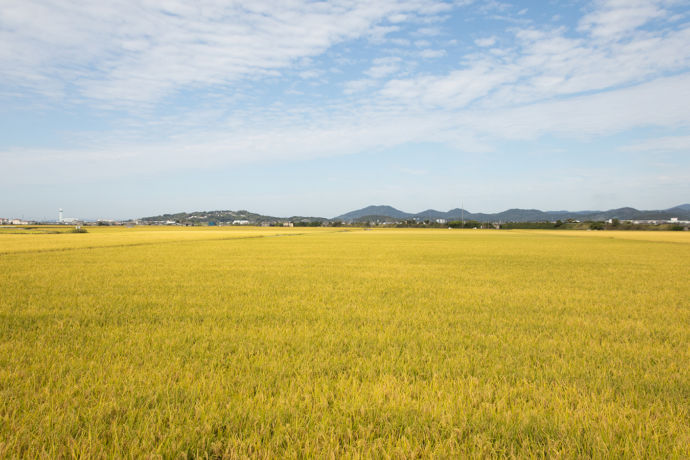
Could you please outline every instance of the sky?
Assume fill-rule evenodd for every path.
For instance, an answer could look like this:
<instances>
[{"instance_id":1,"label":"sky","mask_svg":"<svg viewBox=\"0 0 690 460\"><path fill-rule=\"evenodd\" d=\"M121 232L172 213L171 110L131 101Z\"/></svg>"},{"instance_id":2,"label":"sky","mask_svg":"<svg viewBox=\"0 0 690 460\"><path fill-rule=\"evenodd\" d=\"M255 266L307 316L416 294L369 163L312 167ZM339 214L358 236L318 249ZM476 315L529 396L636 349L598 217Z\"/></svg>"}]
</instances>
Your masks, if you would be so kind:
<instances>
[{"instance_id":1,"label":"sky","mask_svg":"<svg viewBox=\"0 0 690 460\"><path fill-rule=\"evenodd\" d=\"M473 212L496 212L515 207L548 210L608 209L630 205L639 209L664 209L690 201L690 0L499 1L439 0L232 1L228 0L1 0L0 11L0 216L55 220L61 207L66 217L122 219L185 211L240 209L276 216L306 215L331 217L372 204L388 204L408 212L463 207Z\"/></svg>"}]
</instances>

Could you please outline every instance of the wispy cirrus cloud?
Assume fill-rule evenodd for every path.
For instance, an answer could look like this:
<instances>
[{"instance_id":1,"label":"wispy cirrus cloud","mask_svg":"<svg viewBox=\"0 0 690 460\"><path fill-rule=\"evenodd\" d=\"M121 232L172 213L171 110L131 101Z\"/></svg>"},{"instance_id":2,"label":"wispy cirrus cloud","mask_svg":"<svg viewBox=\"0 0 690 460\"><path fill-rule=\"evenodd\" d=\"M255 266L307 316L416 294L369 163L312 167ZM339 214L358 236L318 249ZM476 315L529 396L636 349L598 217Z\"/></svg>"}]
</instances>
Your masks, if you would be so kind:
<instances>
[{"instance_id":1,"label":"wispy cirrus cloud","mask_svg":"<svg viewBox=\"0 0 690 460\"><path fill-rule=\"evenodd\" d=\"M615 40L634 32L635 30L651 21L667 16L668 12L663 7L674 2L668 0L596 0L594 4L592 10L579 21L579 30L587 33L596 39Z\"/></svg>"},{"instance_id":2,"label":"wispy cirrus cloud","mask_svg":"<svg viewBox=\"0 0 690 460\"><path fill-rule=\"evenodd\" d=\"M478 39L477 38L474 42L477 46L484 47L488 47L493 46L496 42L497 40L495 36L491 36L493 37L489 37Z\"/></svg>"},{"instance_id":3,"label":"wispy cirrus cloud","mask_svg":"<svg viewBox=\"0 0 690 460\"><path fill-rule=\"evenodd\" d=\"M354 1L310 2L306 1L276 2L261 0L245 3L205 1L190 3L183 0L90 2L66 0L58 4L39 0L11 0L3 4L0 21L0 73L5 85L56 97L69 95L121 104L155 102L181 89L203 86L231 85L242 79L277 76L300 58L317 56L335 44L360 37L383 35L396 29L384 25L405 18L433 15L450 9L451 4L433 0L385 0L380 2Z\"/></svg>"},{"instance_id":4,"label":"wispy cirrus cloud","mask_svg":"<svg viewBox=\"0 0 690 460\"><path fill-rule=\"evenodd\" d=\"M630 31L627 40L601 44L592 37L571 38L565 29L545 29L529 28L513 30L515 45L509 48L494 48L492 53L485 53L468 56L463 63L462 69L452 71L444 75L425 75L389 81L380 93L386 98L434 107L461 108L475 102L494 107L530 103L556 97L572 96L637 84L670 73L687 70L690 65L690 24L679 28L652 33L645 31Z\"/></svg>"},{"instance_id":5,"label":"wispy cirrus cloud","mask_svg":"<svg viewBox=\"0 0 690 460\"><path fill-rule=\"evenodd\" d=\"M388 56L390 57L379 58L374 60L372 65L365 73L368 77L376 79L385 77L395 73L399 70L401 66L402 58L398 56Z\"/></svg>"},{"instance_id":6,"label":"wispy cirrus cloud","mask_svg":"<svg viewBox=\"0 0 690 460\"><path fill-rule=\"evenodd\" d=\"M640 127L690 129L690 24L673 18L671 1L598 1L591 3L573 28L526 22L525 13L513 13L519 20L506 30L487 32L488 37L465 36L465 51L441 47L452 37L441 16L454 11L455 3L429 0L302 2L279 3L259 1L246 4L183 1L86 3L68 0L58 5L37 0L12 1L0 18L0 73L5 91L41 92L56 100L75 99L75 103L137 110L143 105L153 106L152 112L118 118L109 132L80 133L72 148L0 148L4 168L11 180L50 180L58 169L66 175L91 163L93 174L125 174L138 171L244 164L254 162L303 160L376 151L410 143L439 142L465 152L490 152L503 141L535 141L544 136L587 138L611 135ZM280 87L281 80L296 85L289 74L309 85L338 71L344 76L316 91ZM510 14L510 6L502 3L489 8L483 4L478 14ZM288 103L266 89L272 83L294 99ZM189 90L192 101L174 107L170 100ZM347 48L366 41L366 52L348 54Z\"/></svg>"},{"instance_id":7,"label":"wispy cirrus cloud","mask_svg":"<svg viewBox=\"0 0 690 460\"><path fill-rule=\"evenodd\" d=\"M466 111L452 113L444 111L432 112L411 108L403 113L394 107L376 106L350 108L316 122L307 120L319 119L318 114L312 113L305 118L303 111L296 109L269 122L265 114L245 119L240 117L228 123L225 130L196 132L192 129L167 141L155 142L110 142L104 146L95 139L88 146L76 149L15 149L0 153L5 173L5 182L26 180L21 171L32 171L31 180L41 182L80 176L78 165L97 164L101 170L96 175L120 175L152 170L169 171L190 168L212 168L228 164L241 165L248 163L305 160L345 155L365 151L374 152L404 144L426 142L431 139L466 152L491 152L496 139L526 141L533 141L544 135L557 135L575 139L584 139L621 132L641 126L690 128L690 115L687 110L690 103L690 75L682 75L610 92L587 95L573 101L557 100L509 108ZM656 148L683 150L687 137L657 141ZM646 151L655 147L654 140L626 148L631 151ZM637 101L631 108L630 100Z\"/></svg>"},{"instance_id":8,"label":"wispy cirrus cloud","mask_svg":"<svg viewBox=\"0 0 690 460\"><path fill-rule=\"evenodd\" d=\"M651 138L621 146L620 150L624 151L639 152L662 152L685 151L690 152L690 136L667 136Z\"/></svg>"}]
</instances>

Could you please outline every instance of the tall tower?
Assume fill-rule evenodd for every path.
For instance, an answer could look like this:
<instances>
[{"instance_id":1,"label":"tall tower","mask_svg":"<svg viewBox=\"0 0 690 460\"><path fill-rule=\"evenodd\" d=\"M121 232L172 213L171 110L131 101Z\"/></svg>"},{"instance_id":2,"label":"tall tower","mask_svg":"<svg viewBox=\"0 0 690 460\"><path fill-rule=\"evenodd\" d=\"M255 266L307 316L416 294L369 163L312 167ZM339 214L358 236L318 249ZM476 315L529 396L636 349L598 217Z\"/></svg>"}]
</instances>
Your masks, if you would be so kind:
<instances>
[{"instance_id":1,"label":"tall tower","mask_svg":"<svg viewBox=\"0 0 690 460\"><path fill-rule=\"evenodd\" d=\"M58 211L58 222L61 223L63 222L63 210L61 207Z\"/></svg>"}]
</instances>

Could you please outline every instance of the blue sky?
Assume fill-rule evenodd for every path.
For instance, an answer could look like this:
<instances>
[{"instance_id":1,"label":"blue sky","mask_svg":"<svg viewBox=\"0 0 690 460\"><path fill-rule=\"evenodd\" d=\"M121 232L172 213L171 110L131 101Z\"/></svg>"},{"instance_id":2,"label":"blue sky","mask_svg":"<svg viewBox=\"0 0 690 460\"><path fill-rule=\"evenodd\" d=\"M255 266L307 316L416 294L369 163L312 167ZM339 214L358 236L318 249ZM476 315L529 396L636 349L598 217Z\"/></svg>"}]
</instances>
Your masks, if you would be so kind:
<instances>
[{"instance_id":1,"label":"blue sky","mask_svg":"<svg viewBox=\"0 0 690 460\"><path fill-rule=\"evenodd\" d=\"M580 210L632 206L643 209L665 208L690 201L690 3L682 0L506 1L453 0L315 1L122 0L103 2L75 0L4 0L0 14L0 217L55 218L57 207L65 208L65 215L90 219L139 217L167 212L220 209L245 209L278 216L315 215L330 217L371 204L389 204L413 213L428 208L445 210L463 205L472 212L493 212L515 207Z\"/></svg>"}]
</instances>

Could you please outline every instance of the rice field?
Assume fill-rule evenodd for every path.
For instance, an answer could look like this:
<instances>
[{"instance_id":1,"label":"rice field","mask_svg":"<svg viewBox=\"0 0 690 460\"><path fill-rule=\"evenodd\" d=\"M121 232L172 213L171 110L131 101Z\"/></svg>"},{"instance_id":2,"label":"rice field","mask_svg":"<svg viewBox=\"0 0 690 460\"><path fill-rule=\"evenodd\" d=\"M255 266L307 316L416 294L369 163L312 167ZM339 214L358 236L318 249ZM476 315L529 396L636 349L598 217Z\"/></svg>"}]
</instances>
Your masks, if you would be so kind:
<instances>
[{"instance_id":1,"label":"rice field","mask_svg":"<svg viewBox=\"0 0 690 460\"><path fill-rule=\"evenodd\" d=\"M0 234L0 458L110 458L501 457L690 458L690 232L617 232L288 228L139 228L90 228L87 234Z\"/></svg>"}]
</instances>

